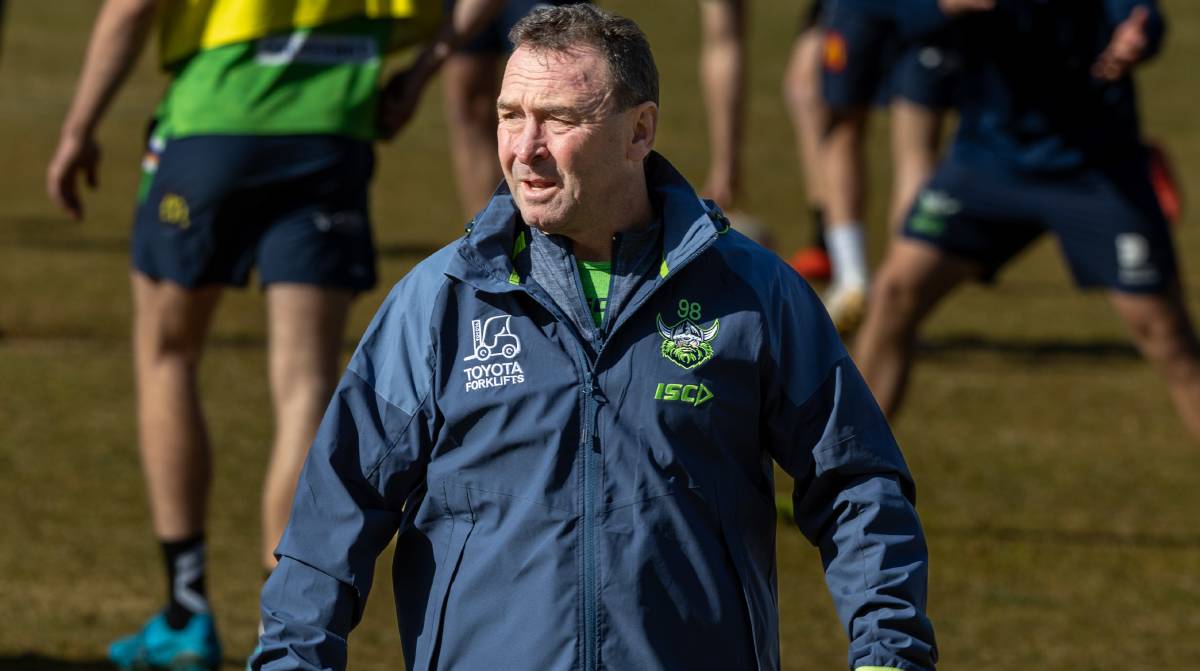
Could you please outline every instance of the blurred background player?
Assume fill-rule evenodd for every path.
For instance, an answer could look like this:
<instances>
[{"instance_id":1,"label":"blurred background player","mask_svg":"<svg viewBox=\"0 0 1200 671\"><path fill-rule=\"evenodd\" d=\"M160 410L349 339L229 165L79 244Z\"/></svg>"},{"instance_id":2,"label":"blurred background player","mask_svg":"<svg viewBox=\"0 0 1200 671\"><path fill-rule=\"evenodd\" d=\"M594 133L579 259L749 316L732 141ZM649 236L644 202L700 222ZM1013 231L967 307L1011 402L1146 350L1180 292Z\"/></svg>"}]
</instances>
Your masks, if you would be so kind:
<instances>
[{"instance_id":1,"label":"blurred background player","mask_svg":"<svg viewBox=\"0 0 1200 671\"><path fill-rule=\"evenodd\" d=\"M272 553L286 523L298 473L337 379L342 331L353 296L375 284L375 262L367 200L377 131L393 135L410 115L420 90L463 35L476 28L495 0L467 0L407 71L395 76L380 107L379 80L385 53L436 33L439 11L416 3L357 0L218 0L206 3L147 0L107 0L97 15L78 86L46 175L50 197L76 219L84 215L76 180L97 186L99 154L95 130L159 19L161 63L172 79L151 127L132 238L133 333L139 442L155 533L163 548L168 583L168 604L136 634L113 643L108 656L120 668L151 666L212 667L220 663L220 647L207 600L204 534L212 457L197 387L197 372L211 318L225 286L244 286L255 267L267 301L269 366L275 433L262 496L262 560L268 571L275 565Z\"/></svg>"},{"instance_id":2,"label":"blurred background player","mask_svg":"<svg viewBox=\"0 0 1200 671\"><path fill-rule=\"evenodd\" d=\"M769 229L756 217L745 210L739 201L746 100L746 71L748 63L746 40L749 4L748 0L701 0L699 4L701 37L699 64L699 76L705 108L709 153L709 167L699 195L715 202L727 215L735 228L760 244L769 248L774 244Z\"/></svg>"},{"instance_id":3,"label":"blurred background player","mask_svg":"<svg viewBox=\"0 0 1200 671\"><path fill-rule=\"evenodd\" d=\"M743 135L746 94L745 74L747 61L745 38L746 32L746 0L703 0L699 3L701 35L699 66L700 81L705 107L709 146L709 166L700 195L710 199L727 212L733 209L740 188L740 149Z\"/></svg>"},{"instance_id":4,"label":"blurred background player","mask_svg":"<svg viewBox=\"0 0 1200 671\"><path fill-rule=\"evenodd\" d=\"M829 112L821 94L822 48L822 34L820 23L824 0L814 0L801 18L799 28L793 43L783 83L784 97L793 128L805 189L812 243L796 251L789 260L793 268L810 282L826 281L830 279L831 269L825 238L824 209L824 180L820 150L823 136L829 123Z\"/></svg>"},{"instance_id":5,"label":"blurred background player","mask_svg":"<svg viewBox=\"0 0 1200 671\"><path fill-rule=\"evenodd\" d=\"M811 282L826 282L831 279L832 271L826 240L825 181L822 150L824 138L830 126L830 111L823 94L822 77L825 52L822 25L826 12L827 0L814 0L801 15L783 79L783 94L792 125L804 185L810 226L811 242L795 251L788 260L793 268Z\"/></svg>"},{"instance_id":6,"label":"blurred background player","mask_svg":"<svg viewBox=\"0 0 1200 671\"><path fill-rule=\"evenodd\" d=\"M869 278L864 229L866 178L864 162L864 144L867 118L872 100L888 103L891 116L892 194L889 210L889 231L895 232L910 200L931 173L936 160L944 110L952 104L960 61L947 36L925 28L929 23L928 15L940 15L939 5L954 12L959 5L988 4L991 0L939 0L937 4L906 0L830 0L825 3L822 27L822 96L829 109L829 119L819 153L825 176L822 201L825 209L826 241L832 268L831 283L825 294L826 307L842 333L854 332L863 315Z\"/></svg>"},{"instance_id":7,"label":"blurred background player","mask_svg":"<svg viewBox=\"0 0 1200 671\"><path fill-rule=\"evenodd\" d=\"M443 103L460 205L466 217L474 216L488 202L503 176L496 158L497 150L495 101L498 96L501 68L512 47L507 34L519 20L531 12L544 7L576 3L587 0L507 0L476 37L455 51L447 60L443 68ZM446 11L452 11L456 0L447 0Z\"/></svg>"},{"instance_id":8,"label":"blurred background player","mask_svg":"<svg viewBox=\"0 0 1200 671\"><path fill-rule=\"evenodd\" d=\"M857 342L856 359L884 411L894 413L900 405L912 360L917 328L938 302L967 279L991 280L1002 266L1043 233L1054 233L1078 286L1107 289L1113 307L1126 324L1139 351L1162 373L1178 414L1189 431L1200 440L1200 349L1183 300L1169 228L1155 193L1140 133L1132 68L1158 52L1163 33L1163 20L1153 0L1091 0L1066 3L1008 0L991 11L959 19L966 66L960 102L960 125L950 151L914 204L901 237L893 243L875 281L873 301Z\"/></svg>"}]
</instances>

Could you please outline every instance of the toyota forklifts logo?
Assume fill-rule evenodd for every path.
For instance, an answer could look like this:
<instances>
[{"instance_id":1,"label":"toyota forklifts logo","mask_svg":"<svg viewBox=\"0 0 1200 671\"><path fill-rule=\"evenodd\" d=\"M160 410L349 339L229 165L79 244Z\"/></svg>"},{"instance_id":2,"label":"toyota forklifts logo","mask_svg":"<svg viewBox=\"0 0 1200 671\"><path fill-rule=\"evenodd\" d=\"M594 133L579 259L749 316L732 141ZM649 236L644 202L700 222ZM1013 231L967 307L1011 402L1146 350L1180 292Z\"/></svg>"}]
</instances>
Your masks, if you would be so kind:
<instances>
[{"instance_id":1,"label":"toyota forklifts logo","mask_svg":"<svg viewBox=\"0 0 1200 671\"><path fill-rule=\"evenodd\" d=\"M478 362L474 365L463 369L466 378L465 387L466 392L505 386L511 384L520 384L525 381L524 372L516 358L522 350L520 338L511 331L511 315L497 315L484 320L471 320L472 338L471 354L463 358L463 362Z\"/></svg>"}]
</instances>

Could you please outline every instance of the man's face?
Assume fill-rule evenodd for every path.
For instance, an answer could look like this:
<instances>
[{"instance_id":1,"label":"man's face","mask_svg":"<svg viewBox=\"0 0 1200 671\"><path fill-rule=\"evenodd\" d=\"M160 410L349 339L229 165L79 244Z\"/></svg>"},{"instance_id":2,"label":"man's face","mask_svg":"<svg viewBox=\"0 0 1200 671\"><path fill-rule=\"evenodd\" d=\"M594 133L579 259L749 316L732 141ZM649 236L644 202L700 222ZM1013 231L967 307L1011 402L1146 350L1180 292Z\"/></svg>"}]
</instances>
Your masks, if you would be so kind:
<instances>
[{"instance_id":1,"label":"man's face","mask_svg":"<svg viewBox=\"0 0 1200 671\"><path fill-rule=\"evenodd\" d=\"M545 232L577 238L580 233L587 234L604 208L620 197L634 166L640 166L640 156L634 164L626 152L632 133L632 122L615 107L607 64L596 50L584 47L564 52L535 51L521 46L508 59L498 100L498 148L503 173L525 222Z\"/></svg>"}]
</instances>

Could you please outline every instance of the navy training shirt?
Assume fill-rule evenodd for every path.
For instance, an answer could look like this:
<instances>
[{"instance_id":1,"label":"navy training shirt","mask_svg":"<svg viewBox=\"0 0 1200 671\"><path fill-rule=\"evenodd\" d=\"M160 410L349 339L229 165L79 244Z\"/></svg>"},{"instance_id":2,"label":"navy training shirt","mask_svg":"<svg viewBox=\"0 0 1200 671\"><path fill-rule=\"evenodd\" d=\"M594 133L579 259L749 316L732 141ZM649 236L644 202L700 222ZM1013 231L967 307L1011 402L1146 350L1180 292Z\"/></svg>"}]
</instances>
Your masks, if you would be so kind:
<instances>
[{"instance_id":1,"label":"navy training shirt","mask_svg":"<svg viewBox=\"0 0 1200 671\"><path fill-rule=\"evenodd\" d=\"M960 125L950 153L957 162L1025 174L1062 174L1086 167L1119 168L1142 159L1135 87L1129 75L1113 83L1092 77L1091 68L1108 44L1115 29L1138 5L1148 9L1146 58L1158 52L1164 31L1163 20L1154 0L999 0L994 11L962 18L958 22L964 48L964 81L959 103Z\"/></svg>"}]
</instances>

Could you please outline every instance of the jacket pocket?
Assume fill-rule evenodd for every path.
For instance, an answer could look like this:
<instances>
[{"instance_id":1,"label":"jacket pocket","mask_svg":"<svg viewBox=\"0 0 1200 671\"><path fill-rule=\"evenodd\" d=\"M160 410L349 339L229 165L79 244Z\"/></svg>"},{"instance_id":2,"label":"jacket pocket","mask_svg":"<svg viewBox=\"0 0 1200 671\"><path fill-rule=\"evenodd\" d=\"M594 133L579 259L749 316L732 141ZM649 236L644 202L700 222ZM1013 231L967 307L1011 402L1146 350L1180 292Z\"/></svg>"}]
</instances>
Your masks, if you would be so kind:
<instances>
[{"instance_id":1,"label":"jacket pocket","mask_svg":"<svg viewBox=\"0 0 1200 671\"><path fill-rule=\"evenodd\" d=\"M442 633L446 609L454 579L461 564L467 542L474 527L475 517L468 490L460 485L443 480L441 484L443 513L451 526L446 545L442 554L437 561L425 616L423 631L429 633L427 645L420 647L413 664L413 671L432 671L437 668L442 642Z\"/></svg>"}]
</instances>

